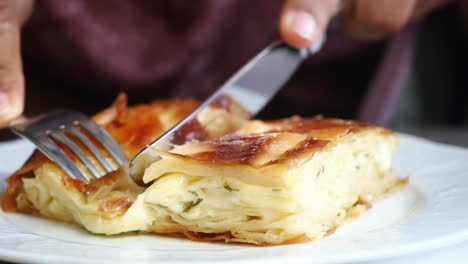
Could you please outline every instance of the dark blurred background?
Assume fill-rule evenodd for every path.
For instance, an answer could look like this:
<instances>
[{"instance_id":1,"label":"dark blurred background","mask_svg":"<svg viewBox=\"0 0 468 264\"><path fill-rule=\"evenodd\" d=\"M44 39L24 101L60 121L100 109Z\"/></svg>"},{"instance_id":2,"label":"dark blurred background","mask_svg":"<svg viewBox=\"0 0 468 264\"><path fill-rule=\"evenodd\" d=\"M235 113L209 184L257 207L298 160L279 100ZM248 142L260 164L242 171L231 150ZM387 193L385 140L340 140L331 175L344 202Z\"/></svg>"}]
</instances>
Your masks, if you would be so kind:
<instances>
[{"instance_id":1,"label":"dark blurred background","mask_svg":"<svg viewBox=\"0 0 468 264\"><path fill-rule=\"evenodd\" d=\"M403 91L399 97L391 118L386 125L401 131L448 143L468 146L468 4L468 0L457 3L436 11L423 19L419 25L413 27L417 31L414 57L410 70L409 80L405 82ZM310 64L307 69L301 69L287 86L259 116L265 118L277 118L297 114L309 116L319 114L348 118L359 118L358 104L345 105L352 101L358 101L365 96L372 75L354 78L354 89L344 86L336 91L341 96L332 98L327 93L311 94L315 99L308 99L303 90L291 88L315 73L329 80L339 80L342 74L352 78L355 70L349 71L353 66L353 61L368 56L370 62L360 67L367 72L372 72L378 65L376 58L382 55L381 48L387 44L383 42L366 47L366 54L356 53L354 60L334 60L337 71L332 73L327 67ZM118 91L103 93L94 93L92 87L87 87L81 82L72 81L66 73L66 68L61 71L48 67L46 63L24 53L24 65L27 83L26 114L33 115L53 108L62 107L74 108L92 114L110 104ZM130 96L132 103L147 101L151 98ZM342 107L326 108L333 101ZM242 61L244 61L256 52L249 52ZM198 94L193 95L200 99L204 98ZM299 103L289 103L295 100ZM287 102L285 98L292 99ZM262 43L256 50L262 47Z\"/></svg>"},{"instance_id":2,"label":"dark blurred background","mask_svg":"<svg viewBox=\"0 0 468 264\"><path fill-rule=\"evenodd\" d=\"M466 0L459 4L435 12L424 19L419 28L414 63L409 80L399 102L396 113L392 121L392 126L398 130L424 136L439 141L468 146L468 22L468 5Z\"/></svg>"}]
</instances>

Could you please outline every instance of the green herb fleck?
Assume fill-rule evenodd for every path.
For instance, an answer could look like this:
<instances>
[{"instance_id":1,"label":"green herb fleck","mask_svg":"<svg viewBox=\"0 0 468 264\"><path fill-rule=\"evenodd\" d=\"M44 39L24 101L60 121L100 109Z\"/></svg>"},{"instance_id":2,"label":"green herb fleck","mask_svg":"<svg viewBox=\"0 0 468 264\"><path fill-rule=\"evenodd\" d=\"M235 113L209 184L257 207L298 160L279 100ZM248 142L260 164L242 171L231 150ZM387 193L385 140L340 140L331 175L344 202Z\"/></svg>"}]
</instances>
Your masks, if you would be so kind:
<instances>
[{"instance_id":1,"label":"green herb fleck","mask_svg":"<svg viewBox=\"0 0 468 264\"><path fill-rule=\"evenodd\" d=\"M164 209L168 209L168 206L165 206L160 204L156 204L157 206Z\"/></svg>"},{"instance_id":2,"label":"green herb fleck","mask_svg":"<svg viewBox=\"0 0 468 264\"><path fill-rule=\"evenodd\" d=\"M317 173L316 177L318 177L323 173L325 169L324 170L324 166L320 166L322 167L317 171Z\"/></svg>"},{"instance_id":3,"label":"green herb fleck","mask_svg":"<svg viewBox=\"0 0 468 264\"><path fill-rule=\"evenodd\" d=\"M203 200L202 198L198 198L195 202L192 201L191 203L187 205L183 212L185 213L188 212L194 207L201 203Z\"/></svg>"},{"instance_id":4,"label":"green herb fleck","mask_svg":"<svg viewBox=\"0 0 468 264\"><path fill-rule=\"evenodd\" d=\"M278 188L273 188L272 191L275 192L279 192L283 190L279 188Z\"/></svg>"},{"instance_id":5,"label":"green herb fleck","mask_svg":"<svg viewBox=\"0 0 468 264\"><path fill-rule=\"evenodd\" d=\"M356 165L355 168L356 170L360 170L360 166L358 165Z\"/></svg>"},{"instance_id":6,"label":"green herb fleck","mask_svg":"<svg viewBox=\"0 0 468 264\"><path fill-rule=\"evenodd\" d=\"M226 183L225 182L224 187L225 189L230 192L235 191L241 191L239 189L235 189L230 186Z\"/></svg>"}]
</instances>

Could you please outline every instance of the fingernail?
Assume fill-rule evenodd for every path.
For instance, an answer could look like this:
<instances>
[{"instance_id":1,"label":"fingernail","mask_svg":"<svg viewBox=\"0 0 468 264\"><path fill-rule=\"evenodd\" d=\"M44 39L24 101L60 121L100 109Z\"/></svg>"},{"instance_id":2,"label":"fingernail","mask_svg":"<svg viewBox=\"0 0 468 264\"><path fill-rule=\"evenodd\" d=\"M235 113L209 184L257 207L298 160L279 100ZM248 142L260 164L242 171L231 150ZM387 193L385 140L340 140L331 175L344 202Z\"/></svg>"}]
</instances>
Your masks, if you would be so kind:
<instances>
[{"instance_id":1,"label":"fingernail","mask_svg":"<svg viewBox=\"0 0 468 264\"><path fill-rule=\"evenodd\" d=\"M8 108L9 104L9 98L7 94L2 92L0 92L0 112L3 111Z\"/></svg>"},{"instance_id":2,"label":"fingernail","mask_svg":"<svg viewBox=\"0 0 468 264\"><path fill-rule=\"evenodd\" d=\"M317 28L317 24L315 19L310 13L303 11L291 11L287 15L286 20L287 26L294 32L301 37L308 40L312 39L313 35Z\"/></svg>"}]
</instances>

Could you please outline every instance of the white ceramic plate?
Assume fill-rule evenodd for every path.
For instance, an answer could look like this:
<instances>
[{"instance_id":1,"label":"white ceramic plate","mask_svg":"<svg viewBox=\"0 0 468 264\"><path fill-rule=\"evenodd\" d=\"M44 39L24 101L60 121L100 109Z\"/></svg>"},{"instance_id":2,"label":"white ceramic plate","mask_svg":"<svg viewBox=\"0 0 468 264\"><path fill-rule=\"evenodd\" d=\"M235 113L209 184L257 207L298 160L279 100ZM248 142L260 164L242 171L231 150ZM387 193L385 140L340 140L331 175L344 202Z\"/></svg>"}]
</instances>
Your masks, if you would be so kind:
<instances>
[{"instance_id":1,"label":"white ceramic plate","mask_svg":"<svg viewBox=\"0 0 468 264\"><path fill-rule=\"evenodd\" d=\"M384 199L353 222L342 227L334 234L320 241L303 244L268 247L262 247L217 243L199 243L182 239L146 234L133 234L122 236L108 237L92 235L75 226L25 215L0 213L0 260L33 263L115 263L120 261L135 263L184 263L237 262L254 263L317 262L360 262L366 260L374 260L418 252L451 245L468 239L468 150L456 147L438 144L413 137L402 135L402 142L395 158L395 167L399 176L410 176L410 186ZM4 180L14 169L18 168L31 151L33 147L21 140L0 145L0 177Z\"/></svg>"}]
</instances>

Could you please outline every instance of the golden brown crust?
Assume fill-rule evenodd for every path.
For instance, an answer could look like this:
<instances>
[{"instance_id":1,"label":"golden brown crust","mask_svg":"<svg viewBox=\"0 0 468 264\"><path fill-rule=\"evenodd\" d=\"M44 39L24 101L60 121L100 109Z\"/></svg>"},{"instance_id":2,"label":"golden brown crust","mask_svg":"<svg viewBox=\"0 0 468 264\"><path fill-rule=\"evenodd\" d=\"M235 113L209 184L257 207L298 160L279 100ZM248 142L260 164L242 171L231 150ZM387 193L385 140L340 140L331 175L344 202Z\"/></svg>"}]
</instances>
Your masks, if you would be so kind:
<instances>
[{"instance_id":1,"label":"golden brown crust","mask_svg":"<svg viewBox=\"0 0 468 264\"><path fill-rule=\"evenodd\" d=\"M316 152L320 151L324 148L332 141L349 133L367 129L378 129L383 133L387 133L386 129L377 128L361 122L336 119L310 118L302 118L295 116L296 117L272 121L255 121L251 122L245 127L234 134L227 135L217 139L190 143L178 149L166 154L189 160L194 160L198 162L207 163L211 165L246 165L254 167L259 167L283 163ZM274 155L275 149L279 146L294 146L287 149L281 149L277 155Z\"/></svg>"},{"instance_id":2,"label":"golden brown crust","mask_svg":"<svg viewBox=\"0 0 468 264\"><path fill-rule=\"evenodd\" d=\"M285 119L263 122L272 128L267 132L274 132L279 131L284 132L305 133L309 133L313 131L320 130L331 130L336 128L340 128L345 130L349 130L356 131L363 128L367 128L370 126L366 123L357 121L328 118L317 117L313 118L302 118L298 116L293 116L293 117Z\"/></svg>"},{"instance_id":3,"label":"golden brown crust","mask_svg":"<svg viewBox=\"0 0 468 264\"><path fill-rule=\"evenodd\" d=\"M389 130L384 128L373 126L363 122L350 120L346 120L331 118L324 118L320 117L310 118L304 118L297 116L292 116L294 117L284 119L269 121L257 121L251 122L239 132L247 134L252 132L259 133L289 132L294 133L305 134L316 139L327 140L333 140L350 132L356 132L367 129L378 129L382 133L388 134L393 133Z\"/></svg>"},{"instance_id":4,"label":"golden brown crust","mask_svg":"<svg viewBox=\"0 0 468 264\"><path fill-rule=\"evenodd\" d=\"M113 106L96 115L95 119L97 123L104 127L122 148L129 158L134 155L141 149L161 135L166 130L191 112L199 103L194 100L181 100L177 99L171 100L160 100L147 104L142 104L131 107L127 107L127 103L126 96L122 94L117 99ZM172 122L165 123L161 119L161 115L170 110L170 118L167 119Z\"/></svg>"},{"instance_id":5,"label":"golden brown crust","mask_svg":"<svg viewBox=\"0 0 468 264\"><path fill-rule=\"evenodd\" d=\"M127 210L134 203L129 198L125 197L118 197L120 198L115 198L107 200L103 200L101 203L99 207L99 211L105 215L120 216L124 214Z\"/></svg>"},{"instance_id":6,"label":"golden brown crust","mask_svg":"<svg viewBox=\"0 0 468 264\"><path fill-rule=\"evenodd\" d=\"M226 243L244 243L253 244L259 246L267 246L278 245L293 244L310 242L311 240L304 234L298 236L291 239L286 240L279 244L273 244L265 242L252 239L248 239L236 237L232 232L216 233L208 233L189 231L184 227L180 225L173 225L169 227L158 228L153 231L155 232L165 234L171 234L175 235L178 234L183 236L191 240L199 242L211 242L222 241Z\"/></svg>"},{"instance_id":7,"label":"golden brown crust","mask_svg":"<svg viewBox=\"0 0 468 264\"><path fill-rule=\"evenodd\" d=\"M286 161L300 156L306 153L318 151L327 145L329 141L323 140L316 140L312 138L306 138L298 142L296 146L276 156L264 160L264 156L271 154L270 149L277 144L283 144L286 140L282 134L272 133L265 134L243 135L230 135L214 140L201 142L197 142L192 145L186 146L189 148L194 146L201 147L202 151L186 155L178 153L172 153L169 155L175 155L187 159L195 160L199 162L224 165L248 165L254 167L259 167L282 163Z\"/></svg>"},{"instance_id":8,"label":"golden brown crust","mask_svg":"<svg viewBox=\"0 0 468 264\"><path fill-rule=\"evenodd\" d=\"M97 191L103 186L107 186L111 185L115 183L119 174L123 172L123 168L118 169L109 173L102 177L92 181L88 183L80 180L67 177L62 177L62 183L64 188L73 189L85 194L89 194Z\"/></svg>"},{"instance_id":9,"label":"golden brown crust","mask_svg":"<svg viewBox=\"0 0 468 264\"><path fill-rule=\"evenodd\" d=\"M2 209L7 212L12 211L18 211L18 208L16 199L23 191L22 183L21 179L24 177L33 177L33 171L40 166L45 163L49 161L41 152L35 151L20 169L7 179L7 187L5 192L2 198ZM22 210L27 213L32 213L32 211L27 209Z\"/></svg>"}]
</instances>

